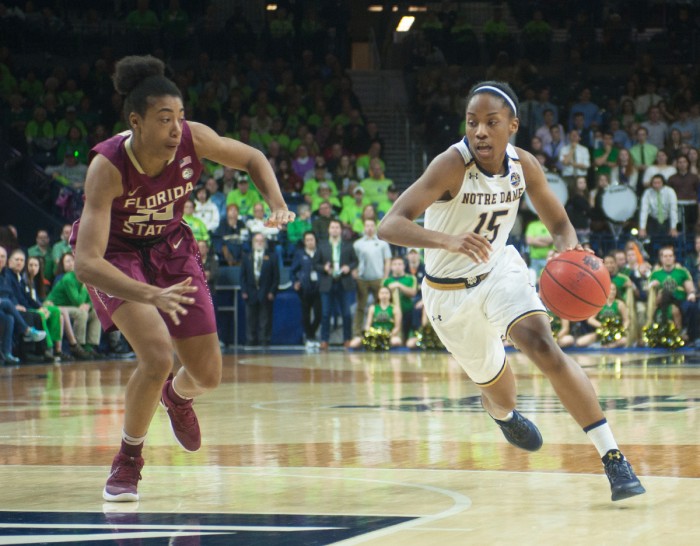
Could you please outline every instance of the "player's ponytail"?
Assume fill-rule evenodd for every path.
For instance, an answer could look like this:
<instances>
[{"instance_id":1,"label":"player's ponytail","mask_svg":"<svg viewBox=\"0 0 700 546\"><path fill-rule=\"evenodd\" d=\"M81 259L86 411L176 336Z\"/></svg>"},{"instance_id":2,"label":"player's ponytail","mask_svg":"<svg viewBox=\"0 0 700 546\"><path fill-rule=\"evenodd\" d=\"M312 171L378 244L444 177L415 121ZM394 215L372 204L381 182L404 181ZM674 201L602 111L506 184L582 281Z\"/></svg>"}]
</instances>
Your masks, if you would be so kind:
<instances>
[{"instance_id":1,"label":"player's ponytail","mask_svg":"<svg viewBox=\"0 0 700 546\"><path fill-rule=\"evenodd\" d=\"M147 56L128 56L123 58L116 63L113 79L115 90L125 96L124 105L124 111L126 118L132 111L144 117L148 106L148 98L168 95L183 98L175 83L165 76L165 64L160 60L152 56Z\"/></svg>"}]
</instances>

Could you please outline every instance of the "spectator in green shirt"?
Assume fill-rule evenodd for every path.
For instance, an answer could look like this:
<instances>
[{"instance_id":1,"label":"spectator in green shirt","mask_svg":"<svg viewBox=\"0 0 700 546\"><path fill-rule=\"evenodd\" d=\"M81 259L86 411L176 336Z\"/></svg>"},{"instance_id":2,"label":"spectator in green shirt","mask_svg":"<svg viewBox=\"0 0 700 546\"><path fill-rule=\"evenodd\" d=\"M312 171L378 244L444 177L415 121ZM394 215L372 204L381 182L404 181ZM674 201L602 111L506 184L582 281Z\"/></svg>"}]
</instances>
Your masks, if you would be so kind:
<instances>
[{"instance_id":1,"label":"spectator in green shirt","mask_svg":"<svg viewBox=\"0 0 700 546\"><path fill-rule=\"evenodd\" d=\"M247 218L253 215L252 214L253 206L262 200L258 193L250 188L249 179L248 181L247 175L238 177L237 188L229 192L226 197L226 206L233 204L237 205L240 216Z\"/></svg>"},{"instance_id":2,"label":"spectator in green shirt","mask_svg":"<svg viewBox=\"0 0 700 546\"><path fill-rule=\"evenodd\" d=\"M399 256L392 257L390 265L390 276L383 281L382 286L386 286L391 290L394 301L398 298L402 316L402 327L403 339L407 341L412 325L413 306L414 304L413 299L417 293L417 282L416 277L405 272L405 263L403 258Z\"/></svg>"},{"instance_id":3,"label":"spectator in green shirt","mask_svg":"<svg viewBox=\"0 0 700 546\"><path fill-rule=\"evenodd\" d=\"M535 278L539 279L540 274L546 263L549 252L554 249L553 238L542 221L537 219L528 224L525 234L526 242L529 247L530 267L535 273Z\"/></svg>"},{"instance_id":4,"label":"spectator in green shirt","mask_svg":"<svg viewBox=\"0 0 700 546\"><path fill-rule=\"evenodd\" d=\"M676 262L675 252L672 246L665 246L659 250L659 260L661 267L653 271L649 279L649 290L656 290L656 301L658 301L661 291L666 291L672 294L673 303L680 308L684 327L687 331L687 338L692 341L697 338L697 312L696 289L689 271L684 267Z\"/></svg>"},{"instance_id":5,"label":"spectator in green shirt","mask_svg":"<svg viewBox=\"0 0 700 546\"><path fill-rule=\"evenodd\" d=\"M61 257L57 271L57 279L52 289L46 298L44 304L48 306L54 305L66 311L70 319L75 337L80 348L71 347L71 352L77 357L84 359L96 356L95 348L99 346L101 331L101 325L91 303L87 288L83 283L78 280L74 272L75 261L71 250Z\"/></svg>"},{"instance_id":6,"label":"spectator in green shirt","mask_svg":"<svg viewBox=\"0 0 700 546\"><path fill-rule=\"evenodd\" d=\"M209 232L205 223L199 218L194 216L194 204L191 200L185 202L183 213L183 219L189 226L192 231L196 241L204 241L210 244L211 240Z\"/></svg>"}]
</instances>

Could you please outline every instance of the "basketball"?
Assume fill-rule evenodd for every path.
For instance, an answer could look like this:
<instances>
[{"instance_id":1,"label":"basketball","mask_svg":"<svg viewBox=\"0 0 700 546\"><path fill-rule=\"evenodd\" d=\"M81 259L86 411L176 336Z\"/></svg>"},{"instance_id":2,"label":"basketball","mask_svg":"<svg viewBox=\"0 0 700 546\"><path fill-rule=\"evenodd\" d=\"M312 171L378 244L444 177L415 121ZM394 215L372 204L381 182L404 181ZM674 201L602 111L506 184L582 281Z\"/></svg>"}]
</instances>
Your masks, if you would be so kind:
<instances>
[{"instance_id":1,"label":"basketball","mask_svg":"<svg viewBox=\"0 0 700 546\"><path fill-rule=\"evenodd\" d=\"M574 321L581 321L596 315L605 304L610 291L610 276L601 259L594 255L584 251L572 250L560 254L547 262L540 279L540 297L547 308L559 318Z\"/></svg>"}]
</instances>

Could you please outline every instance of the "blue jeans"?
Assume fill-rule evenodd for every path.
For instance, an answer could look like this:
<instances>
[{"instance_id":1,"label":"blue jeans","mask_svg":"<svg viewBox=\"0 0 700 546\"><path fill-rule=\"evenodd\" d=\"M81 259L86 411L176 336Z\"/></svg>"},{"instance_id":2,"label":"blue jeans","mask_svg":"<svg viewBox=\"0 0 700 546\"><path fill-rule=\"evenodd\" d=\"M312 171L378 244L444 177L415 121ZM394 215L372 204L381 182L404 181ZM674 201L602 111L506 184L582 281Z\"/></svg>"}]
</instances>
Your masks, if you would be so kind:
<instances>
[{"instance_id":1,"label":"blue jeans","mask_svg":"<svg viewBox=\"0 0 700 546\"><path fill-rule=\"evenodd\" d=\"M0 299L0 312L11 316L14 320L14 325L18 327L19 329L18 335L24 334L28 330L29 326L15 307L10 300L4 299Z\"/></svg>"},{"instance_id":2,"label":"blue jeans","mask_svg":"<svg viewBox=\"0 0 700 546\"><path fill-rule=\"evenodd\" d=\"M15 320L13 315L0 311L0 329L2 332L0 348L0 352L4 355L8 355L12 354L13 332Z\"/></svg>"},{"instance_id":3,"label":"blue jeans","mask_svg":"<svg viewBox=\"0 0 700 546\"><path fill-rule=\"evenodd\" d=\"M321 330L321 341L328 342L330 334L330 325L331 313L333 306L334 301L341 313L343 324L343 337L344 341L350 341L352 334L352 318L350 310L351 292L344 290L340 281L336 281L332 283L330 292L321 292L322 313Z\"/></svg>"}]
</instances>

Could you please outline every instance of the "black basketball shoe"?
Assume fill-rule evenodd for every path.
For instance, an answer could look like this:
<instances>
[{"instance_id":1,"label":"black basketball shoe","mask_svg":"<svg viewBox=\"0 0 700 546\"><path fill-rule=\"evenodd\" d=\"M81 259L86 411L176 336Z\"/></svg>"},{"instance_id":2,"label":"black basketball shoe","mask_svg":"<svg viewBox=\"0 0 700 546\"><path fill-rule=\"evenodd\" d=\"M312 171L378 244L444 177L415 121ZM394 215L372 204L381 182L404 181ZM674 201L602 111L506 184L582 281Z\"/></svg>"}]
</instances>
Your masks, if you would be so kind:
<instances>
[{"instance_id":1,"label":"black basketball shoe","mask_svg":"<svg viewBox=\"0 0 700 546\"><path fill-rule=\"evenodd\" d=\"M540 449L543 443L542 437L537 427L529 420L522 416L517 410L513 409L513 418L508 421L494 420L501 429L505 437L509 443L517 447L525 450L534 452Z\"/></svg>"},{"instance_id":2,"label":"black basketball shoe","mask_svg":"<svg viewBox=\"0 0 700 546\"><path fill-rule=\"evenodd\" d=\"M635 474L631 466L623 455L619 450L614 449L608 451L602 459L606 474L610 482L612 494L612 501L622 500L627 498L645 493L646 491Z\"/></svg>"}]
</instances>

